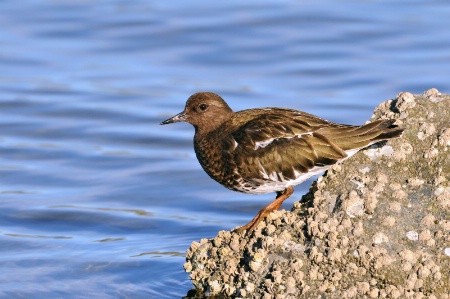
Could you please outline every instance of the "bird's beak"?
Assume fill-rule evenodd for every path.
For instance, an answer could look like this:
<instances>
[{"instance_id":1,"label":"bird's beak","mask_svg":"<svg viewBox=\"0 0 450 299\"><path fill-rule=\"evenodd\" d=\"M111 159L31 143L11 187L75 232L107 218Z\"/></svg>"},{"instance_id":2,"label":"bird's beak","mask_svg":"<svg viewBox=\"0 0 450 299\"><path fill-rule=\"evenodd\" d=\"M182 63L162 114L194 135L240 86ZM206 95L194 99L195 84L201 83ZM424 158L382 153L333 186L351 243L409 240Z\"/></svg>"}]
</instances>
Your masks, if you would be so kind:
<instances>
[{"instance_id":1,"label":"bird's beak","mask_svg":"<svg viewBox=\"0 0 450 299\"><path fill-rule=\"evenodd\" d=\"M187 116L184 111L160 123L162 125L178 122L186 121L187 117Z\"/></svg>"}]
</instances>

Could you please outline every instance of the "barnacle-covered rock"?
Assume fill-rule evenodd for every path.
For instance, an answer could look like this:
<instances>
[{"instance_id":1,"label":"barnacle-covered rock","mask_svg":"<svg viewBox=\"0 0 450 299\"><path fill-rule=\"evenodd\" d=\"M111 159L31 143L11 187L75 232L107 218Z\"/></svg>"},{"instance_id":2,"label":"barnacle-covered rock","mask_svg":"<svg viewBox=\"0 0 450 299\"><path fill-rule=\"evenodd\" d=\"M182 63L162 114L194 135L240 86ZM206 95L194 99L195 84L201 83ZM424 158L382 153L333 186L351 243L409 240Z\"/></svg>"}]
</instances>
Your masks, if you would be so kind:
<instances>
[{"instance_id":1,"label":"barnacle-covered rock","mask_svg":"<svg viewBox=\"0 0 450 299\"><path fill-rule=\"evenodd\" d=\"M375 109L373 119L388 118L396 119L396 123L406 129L401 138L373 146L360 152L340 165L333 166L325 176L319 178L291 211L275 211L249 235L226 232L220 232L216 238L193 243L187 252L185 268L197 290L197 297L212 296L239 298L450 298L450 96L441 94L435 89L430 89L420 96L405 92L398 94L396 99L384 102Z\"/></svg>"}]
</instances>

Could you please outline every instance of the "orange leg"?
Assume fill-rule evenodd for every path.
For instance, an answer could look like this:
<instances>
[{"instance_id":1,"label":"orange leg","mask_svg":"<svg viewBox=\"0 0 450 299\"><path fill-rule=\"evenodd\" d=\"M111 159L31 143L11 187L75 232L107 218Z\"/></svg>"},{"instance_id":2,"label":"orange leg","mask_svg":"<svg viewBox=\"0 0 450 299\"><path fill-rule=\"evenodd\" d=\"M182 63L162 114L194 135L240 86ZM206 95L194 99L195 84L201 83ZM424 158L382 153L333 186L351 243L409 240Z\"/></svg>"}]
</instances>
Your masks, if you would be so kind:
<instances>
[{"instance_id":1,"label":"orange leg","mask_svg":"<svg viewBox=\"0 0 450 299\"><path fill-rule=\"evenodd\" d=\"M277 192L277 196L275 200L266 206L258 212L258 213L250 222L245 225L241 227L236 229L236 231L240 233L241 232L245 230L247 230L247 232L254 230L261 221L268 216L269 213L275 210L278 210L282 204L294 191L293 187L289 187L284 190L285 191L279 192Z\"/></svg>"}]
</instances>

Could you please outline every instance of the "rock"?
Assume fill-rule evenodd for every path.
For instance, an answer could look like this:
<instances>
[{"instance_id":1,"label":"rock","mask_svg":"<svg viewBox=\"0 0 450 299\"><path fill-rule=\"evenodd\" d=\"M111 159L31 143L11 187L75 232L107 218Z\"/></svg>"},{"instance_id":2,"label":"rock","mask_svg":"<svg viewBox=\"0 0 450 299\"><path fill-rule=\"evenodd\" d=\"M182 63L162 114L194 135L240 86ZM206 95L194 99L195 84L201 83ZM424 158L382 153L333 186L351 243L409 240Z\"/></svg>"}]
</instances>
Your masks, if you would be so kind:
<instances>
[{"instance_id":1,"label":"rock","mask_svg":"<svg viewBox=\"0 0 450 299\"><path fill-rule=\"evenodd\" d=\"M197 297L208 295L238 298L450 298L450 96L441 94L435 89L430 89L423 95L414 95L405 92L398 95L396 99L382 103L374 111L373 119L388 118L397 119L396 123L406 129L401 138L373 146L363 150L340 165L334 167L316 181L301 201L295 203L292 211L277 211L270 214L251 235L247 236L233 232L221 231L216 238L194 242L187 252L185 266L197 291Z\"/></svg>"}]
</instances>

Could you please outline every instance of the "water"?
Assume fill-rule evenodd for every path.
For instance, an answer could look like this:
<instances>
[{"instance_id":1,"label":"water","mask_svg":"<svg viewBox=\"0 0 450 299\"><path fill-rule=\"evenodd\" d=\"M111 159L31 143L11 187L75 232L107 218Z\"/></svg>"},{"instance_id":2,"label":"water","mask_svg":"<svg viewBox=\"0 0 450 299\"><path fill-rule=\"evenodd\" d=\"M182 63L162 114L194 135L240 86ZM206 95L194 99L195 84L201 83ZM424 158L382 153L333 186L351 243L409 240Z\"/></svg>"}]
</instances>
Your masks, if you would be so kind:
<instances>
[{"instance_id":1,"label":"water","mask_svg":"<svg viewBox=\"0 0 450 299\"><path fill-rule=\"evenodd\" d=\"M192 286L183 270L184 254L192 241L215 236L220 229L228 230L249 221L259 209L274 198L274 194L254 196L232 192L212 181L200 168L192 149L193 128L185 123L161 127L159 122L181 111L188 96L196 91L209 90L221 94L235 110L265 106L281 106L305 110L336 122L359 124L370 118L374 106L401 91L420 93L432 87L448 93L450 74L450 4L446 1L329 1L312 2L267 0L262 1L38 1L3 1L0 5L0 224L0 298L182 298ZM309 184L298 186L292 198L283 205L286 210L307 191Z\"/></svg>"}]
</instances>

